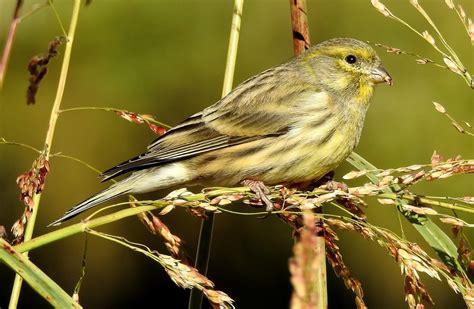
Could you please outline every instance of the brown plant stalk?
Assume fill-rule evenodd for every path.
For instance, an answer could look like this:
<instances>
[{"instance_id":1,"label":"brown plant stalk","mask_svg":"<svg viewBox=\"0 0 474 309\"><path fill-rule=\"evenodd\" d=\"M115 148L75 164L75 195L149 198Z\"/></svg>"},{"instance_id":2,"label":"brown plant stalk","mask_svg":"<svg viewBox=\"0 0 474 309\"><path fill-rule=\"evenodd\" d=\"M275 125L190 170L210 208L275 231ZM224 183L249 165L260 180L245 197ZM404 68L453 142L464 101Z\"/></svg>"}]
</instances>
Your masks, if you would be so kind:
<instances>
[{"instance_id":1,"label":"brown plant stalk","mask_svg":"<svg viewBox=\"0 0 474 309\"><path fill-rule=\"evenodd\" d=\"M24 0L17 0L14 10L12 19L10 25L6 40L5 45L0 62L0 91L2 88L3 84L11 52L18 25L20 21L19 13Z\"/></svg>"},{"instance_id":2,"label":"brown plant stalk","mask_svg":"<svg viewBox=\"0 0 474 309\"><path fill-rule=\"evenodd\" d=\"M326 266L325 255L326 257L324 232L322 235L315 235L314 242L313 240L315 254L314 261L318 264L313 267L314 275L311 279L311 283L318 288L307 291L315 294L313 295L308 295L303 299L296 297L300 288L292 281L294 289L294 295L292 303L292 308L327 308ZM305 0L290 0L291 19L292 23L293 47L295 55L298 55L302 53L310 47L310 41L306 2ZM322 223L320 219L315 219L314 225L322 227ZM316 211L322 211L321 206ZM296 299L300 300L301 302L294 301ZM295 250L297 248L295 244Z\"/></svg>"}]
</instances>

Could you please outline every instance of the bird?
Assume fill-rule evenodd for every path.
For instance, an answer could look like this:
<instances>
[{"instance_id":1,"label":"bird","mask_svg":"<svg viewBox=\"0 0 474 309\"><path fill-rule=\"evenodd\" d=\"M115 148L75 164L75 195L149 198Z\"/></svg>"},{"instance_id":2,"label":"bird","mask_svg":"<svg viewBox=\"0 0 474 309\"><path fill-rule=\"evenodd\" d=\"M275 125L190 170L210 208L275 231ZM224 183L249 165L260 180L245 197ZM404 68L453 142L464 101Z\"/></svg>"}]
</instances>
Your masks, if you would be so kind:
<instances>
[{"instance_id":1,"label":"bird","mask_svg":"<svg viewBox=\"0 0 474 309\"><path fill-rule=\"evenodd\" d=\"M350 154L359 142L367 110L376 84L385 83L392 85L392 77L382 65L380 57L368 43L352 38L333 38L315 45L289 61L266 70L244 81L216 103L191 116L152 142L143 153L102 173L103 182L129 172L129 176L73 207L50 225L58 225L93 207L122 195L144 193L179 185L228 186L244 185L249 187L266 206L266 210L271 212L273 204L267 196L267 185L284 184L288 185L318 180L343 162Z\"/></svg>"}]
</instances>

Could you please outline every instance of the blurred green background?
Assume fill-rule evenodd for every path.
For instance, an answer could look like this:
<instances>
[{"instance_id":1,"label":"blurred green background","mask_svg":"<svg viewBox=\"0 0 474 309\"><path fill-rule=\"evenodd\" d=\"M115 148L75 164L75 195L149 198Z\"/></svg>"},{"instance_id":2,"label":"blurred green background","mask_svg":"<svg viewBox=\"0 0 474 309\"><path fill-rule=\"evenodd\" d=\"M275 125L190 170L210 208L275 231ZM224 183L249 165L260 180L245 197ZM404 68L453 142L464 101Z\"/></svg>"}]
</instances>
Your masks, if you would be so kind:
<instances>
[{"instance_id":1,"label":"blurred green background","mask_svg":"<svg viewBox=\"0 0 474 309\"><path fill-rule=\"evenodd\" d=\"M163 122L173 125L218 100L221 92L233 3L229 0L103 1L96 0L81 10L62 107L96 106L113 107L154 115ZM441 102L456 119L474 123L473 93L459 76L433 66L416 65L412 57L394 55L378 50L395 83L394 87L378 86L357 152L379 167L388 168L428 162L434 149L448 158L459 154L468 159L474 156L473 139L456 131L445 117L434 110L432 101ZM291 293L287 263L293 244L290 228L272 216L267 220L224 214L217 217L209 273L217 288L234 297L238 308L287 308ZM141 307L150 302L164 308L185 308L189 292L174 286L159 265L138 254L112 243L89 236L87 272L81 293L81 303L87 308ZM61 62L61 55L53 60L38 93L36 106L26 106L25 95L28 81L27 64L31 57L46 50L49 41L62 33L50 8L45 8L20 23L4 87L0 94L0 137L41 148L46 132ZM126 122L112 113L97 111L79 111L60 115L52 151L74 156L104 170L143 151L156 136L146 127ZM351 37L391 45L441 61L430 46L401 25L382 16L371 5L369 0L307 0L312 43L335 37ZM235 77L235 84L267 68L285 61L293 55L288 0L246 0L244 9ZM384 249L351 233L339 233L342 253L354 276L361 280L369 308L404 308L403 280L397 265ZM74 205L107 185L100 183L95 173L76 162L53 157L34 234L38 235L51 231L46 225ZM31 259L71 294L80 274L84 236L78 235L32 251ZM23 211L15 181L17 176L30 168L36 153L17 147L0 145L0 224L9 229ZM474 70L472 47L461 23L441 0L421 1L470 70ZM421 194L448 196L473 195L472 176L459 176L449 179L416 185L414 191ZM186 241L189 253L195 253L200 221L179 208L163 218L173 232ZM162 242L149 235L135 217L109 225L102 230L144 243L165 253ZM464 308L461 297L454 294L445 282L440 282L422 275L438 308ZM395 209L372 202L366 212L371 223L391 229L400 235L400 227ZM354 308L353 296L329 268L329 308ZM386 0L385 4L394 12L422 31L430 28L408 1ZM0 43L3 47L15 0L0 0ZM13 274L3 264L0 268L0 307L7 307ZM47 303L25 285L19 307L48 307ZM72 1L54 1L66 29L69 23ZM418 242L431 254L435 254L408 223L402 224L410 240ZM473 16L473 1L460 1L469 16ZM24 13L41 1L24 1ZM351 168L345 163L336 173L337 179ZM146 197L161 197L168 192L159 192ZM463 214L463 218L472 222L474 218ZM237 209L246 211L241 204Z\"/></svg>"}]
</instances>

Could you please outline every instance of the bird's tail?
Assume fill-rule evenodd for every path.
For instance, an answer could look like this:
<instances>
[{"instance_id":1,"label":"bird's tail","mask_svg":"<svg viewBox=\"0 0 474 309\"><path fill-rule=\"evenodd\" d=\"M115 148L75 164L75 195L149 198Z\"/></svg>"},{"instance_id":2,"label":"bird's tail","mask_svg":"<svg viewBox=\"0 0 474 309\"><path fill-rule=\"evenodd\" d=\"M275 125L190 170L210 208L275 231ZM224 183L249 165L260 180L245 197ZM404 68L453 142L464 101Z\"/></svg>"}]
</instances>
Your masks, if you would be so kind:
<instances>
[{"instance_id":1,"label":"bird's tail","mask_svg":"<svg viewBox=\"0 0 474 309\"><path fill-rule=\"evenodd\" d=\"M66 212L63 216L47 226L55 226L59 225L65 221L70 219L85 211L94 207L97 205L110 200L114 198L131 192L131 189L127 182L122 181L115 184L91 197L80 203Z\"/></svg>"}]
</instances>

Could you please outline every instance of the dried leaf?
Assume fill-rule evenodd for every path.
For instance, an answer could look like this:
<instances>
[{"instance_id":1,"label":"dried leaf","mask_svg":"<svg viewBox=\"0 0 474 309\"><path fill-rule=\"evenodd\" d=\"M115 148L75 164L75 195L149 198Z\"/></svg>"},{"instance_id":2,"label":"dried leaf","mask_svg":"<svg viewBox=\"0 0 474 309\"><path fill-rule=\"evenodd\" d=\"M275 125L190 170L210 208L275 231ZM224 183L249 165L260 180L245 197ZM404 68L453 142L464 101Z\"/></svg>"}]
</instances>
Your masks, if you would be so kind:
<instances>
[{"instance_id":1,"label":"dried leaf","mask_svg":"<svg viewBox=\"0 0 474 309\"><path fill-rule=\"evenodd\" d=\"M420 169L424 166L422 165L412 165L405 168L409 169L407 170L415 171Z\"/></svg>"},{"instance_id":2,"label":"dried leaf","mask_svg":"<svg viewBox=\"0 0 474 309\"><path fill-rule=\"evenodd\" d=\"M421 64L423 65L429 63L429 61L427 59L423 58L418 58L420 59L416 59L415 61L417 64Z\"/></svg>"},{"instance_id":3,"label":"dried leaf","mask_svg":"<svg viewBox=\"0 0 474 309\"><path fill-rule=\"evenodd\" d=\"M466 196L462 198L463 201L469 204L474 204L474 197L470 196Z\"/></svg>"},{"instance_id":4,"label":"dried leaf","mask_svg":"<svg viewBox=\"0 0 474 309\"><path fill-rule=\"evenodd\" d=\"M378 201L380 204L387 205L392 205L397 203L394 200L390 199L378 199Z\"/></svg>"},{"instance_id":5,"label":"dried leaf","mask_svg":"<svg viewBox=\"0 0 474 309\"><path fill-rule=\"evenodd\" d=\"M343 179L350 179L357 178L366 174L368 172L364 170L362 171L352 171L343 176Z\"/></svg>"},{"instance_id":6,"label":"dried leaf","mask_svg":"<svg viewBox=\"0 0 474 309\"><path fill-rule=\"evenodd\" d=\"M451 124L461 133L464 133L465 131L458 123L453 121Z\"/></svg>"},{"instance_id":7,"label":"dried leaf","mask_svg":"<svg viewBox=\"0 0 474 309\"><path fill-rule=\"evenodd\" d=\"M404 209L411 211L418 214L427 215L435 215L439 213L435 210L431 208L425 207L418 207L410 205L404 204L402 205Z\"/></svg>"},{"instance_id":8,"label":"dried leaf","mask_svg":"<svg viewBox=\"0 0 474 309\"><path fill-rule=\"evenodd\" d=\"M446 64L448 69L457 74L463 75L461 70L458 66L454 61L447 57L443 57L443 60L445 64Z\"/></svg>"},{"instance_id":9,"label":"dried leaf","mask_svg":"<svg viewBox=\"0 0 474 309\"><path fill-rule=\"evenodd\" d=\"M381 172L376 175L378 177L384 177L393 173L395 171L392 169L387 169L389 170L385 170Z\"/></svg>"},{"instance_id":10,"label":"dried leaf","mask_svg":"<svg viewBox=\"0 0 474 309\"><path fill-rule=\"evenodd\" d=\"M401 54L404 52L401 49L393 47L387 47L386 50L389 53L393 53L399 55L397 54Z\"/></svg>"},{"instance_id":11,"label":"dried leaf","mask_svg":"<svg viewBox=\"0 0 474 309\"><path fill-rule=\"evenodd\" d=\"M127 111L116 111L116 114L120 117L128 121L139 124L145 123L141 116L135 113Z\"/></svg>"},{"instance_id":12,"label":"dried leaf","mask_svg":"<svg viewBox=\"0 0 474 309\"><path fill-rule=\"evenodd\" d=\"M162 127L152 123L149 123L149 128L156 134L160 136L166 133L166 129Z\"/></svg>"},{"instance_id":13,"label":"dried leaf","mask_svg":"<svg viewBox=\"0 0 474 309\"><path fill-rule=\"evenodd\" d=\"M159 213L159 215L165 215L169 213L169 212L175 208L175 206L173 205L167 205L169 206L165 206Z\"/></svg>"},{"instance_id":14,"label":"dried leaf","mask_svg":"<svg viewBox=\"0 0 474 309\"><path fill-rule=\"evenodd\" d=\"M188 204L189 203L188 201L184 199L181 199L177 198L179 199L175 199L172 201L172 205L180 207L178 206L184 206Z\"/></svg>"},{"instance_id":15,"label":"dried leaf","mask_svg":"<svg viewBox=\"0 0 474 309\"><path fill-rule=\"evenodd\" d=\"M182 188L173 191L168 194L164 199L171 199L179 197L183 194L187 192L189 192L186 188Z\"/></svg>"},{"instance_id":16,"label":"dried leaf","mask_svg":"<svg viewBox=\"0 0 474 309\"><path fill-rule=\"evenodd\" d=\"M440 163L444 160L442 156L436 153L438 152L434 151L432 156L431 157L431 163L432 165L436 165Z\"/></svg>"},{"instance_id":17,"label":"dried leaf","mask_svg":"<svg viewBox=\"0 0 474 309\"><path fill-rule=\"evenodd\" d=\"M423 38L428 41L431 45L435 45L435 41L433 37L429 34L429 32L425 30L422 34Z\"/></svg>"},{"instance_id":18,"label":"dried leaf","mask_svg":"<svg viewBox=\"0 0 474 309\"><path fill-rule=\"evenodd\" d=\"M439 219L442 222L448 224L460 226L464 226L464 222L463 221L456 218L450 217L443 217Z\"/></svg>"},{"instance_id":19,"label":"dried leaf","mask_svg":"<svg viewBox=\"0 0 474 309\"><path fill-rule=\"evenodd\" d=\"M446 114L446 109L442 105L438 103L433 101L434 102L432 102L435 107L435 109L439 112L444 114L445 112Z\"/></svg>"},{"instance_id":20,"label":"dried leaf","mask_svg":"<svg viewBox=\"0 0 474 309\"><path fill-rule=\"evenodd\" d=\"M387 17L391 15L390 11L386 8L384 4L383 4L378 0L371 0L372 5L382 14Z\"/></svg>"},{"instance_id":21,"label":"dried leaf","mask_svg":"<svg viewBox=\"0 0 474 309\"><path fill-rule=\"evenodd\" d=\"M394 179L394 177L390 175L388 176L383 177L381 181L379 182L378 186L382 188L383 187L389 185Z\"/></svg>"},{"instance_id":22,"label":"dried leaf","mask_svg":"<svg viewBox=\"0 0 474 309\"><path fill-rule=\"evenodd\" d=\"M224 198L222 199L218 202L219 207L220 206L223 206L228 205L232 203L229 199Z\"/></svg>"}]
</instances>

